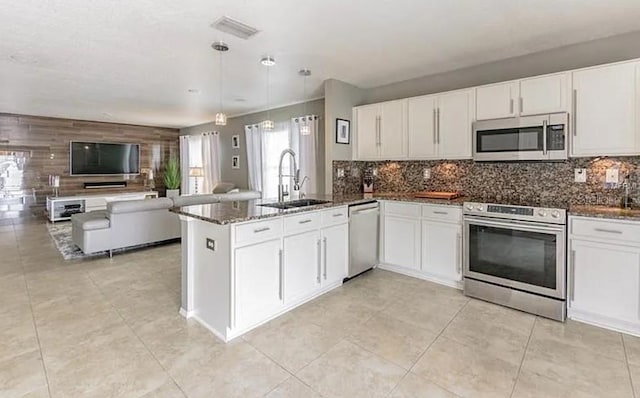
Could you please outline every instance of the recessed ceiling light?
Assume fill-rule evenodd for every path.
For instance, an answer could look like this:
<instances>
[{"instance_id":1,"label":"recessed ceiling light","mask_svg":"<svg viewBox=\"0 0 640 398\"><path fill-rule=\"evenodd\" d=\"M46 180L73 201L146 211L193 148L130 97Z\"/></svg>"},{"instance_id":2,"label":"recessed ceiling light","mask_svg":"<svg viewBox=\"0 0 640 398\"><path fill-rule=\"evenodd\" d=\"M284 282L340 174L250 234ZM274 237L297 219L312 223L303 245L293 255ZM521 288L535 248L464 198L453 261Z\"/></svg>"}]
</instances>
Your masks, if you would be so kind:
<instances>
[{"instance_id":1,"label":"recessed ceiling light","mask_svg":"<svg viewBox=\"0 0 640 398\"><path fill-rule=\"evenodd\" d=\"M269 56L263 56L265 57L261 58L260 63L265 66L274 66L276 63L275 59L273 57Z\"/></svg>"},{"instance_id":2,"label":"recessed ceiling light","mask_svg":"<svg viewBox=\"0 0 640 398\"><path fill-rule=\"evenodd\" d=\"M196 94L200 93L200 90L199 89L191 88L187 90L188 92L192 94Z\"/></svg>"},{"instance_id":3,"label":"recessed ceiling light","mask_svg":"<svg viewBox=\"0 0 640 398\"><path fill-rule=\"evenodd\" d=\"M246 40L254 35L259 32L257 29L239 21L227 16L223 16L211 25L214 28L223 32L228 33L235 36Z\"/></svg>"}]
</instances>

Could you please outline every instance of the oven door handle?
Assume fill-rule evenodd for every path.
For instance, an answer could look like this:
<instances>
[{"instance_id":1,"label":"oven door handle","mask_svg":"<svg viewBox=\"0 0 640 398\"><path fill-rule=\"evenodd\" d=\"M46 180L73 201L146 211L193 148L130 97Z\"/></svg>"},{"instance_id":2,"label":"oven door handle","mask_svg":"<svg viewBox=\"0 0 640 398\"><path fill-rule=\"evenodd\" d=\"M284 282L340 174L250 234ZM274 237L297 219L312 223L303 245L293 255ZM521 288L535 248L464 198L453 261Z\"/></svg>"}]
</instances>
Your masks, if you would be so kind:
<instances>
[{"instance_id":1,"label":"oven door handle","mask_svg":"<svg viewBox=\"0 0 640 398\"><path fill-rule=\"evenodd\" d=\"M464 218L465 224L469 224L493 227L498 227L534 232L551 232L556 233L565 231L565 226L560 224L556 226L548 226L530 222L522 221L511 221L507 220L503 221L494 221L472 216L465 216Z\"/></svg>"}]
</instances>

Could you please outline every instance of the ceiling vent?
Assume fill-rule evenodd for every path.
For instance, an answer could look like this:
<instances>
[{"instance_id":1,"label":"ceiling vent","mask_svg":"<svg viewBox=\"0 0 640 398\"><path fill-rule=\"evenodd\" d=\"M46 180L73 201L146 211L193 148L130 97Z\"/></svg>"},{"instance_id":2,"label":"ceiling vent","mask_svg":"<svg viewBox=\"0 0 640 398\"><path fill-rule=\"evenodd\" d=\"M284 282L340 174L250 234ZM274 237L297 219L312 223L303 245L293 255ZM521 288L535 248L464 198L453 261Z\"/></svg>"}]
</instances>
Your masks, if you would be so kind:
<instances>
[{"instance_id":1,"label":"ceiling vent","mask_svg":"<svg viewBox=\"0 0 640 398\"><path fill-rule=\"evenodd\" d=\"M224 16L218 20L211 25L214 28L223 32L233 35L242 39L247 39L259 32L259 30L227 16Z\"/></svg>"}]
</instances>

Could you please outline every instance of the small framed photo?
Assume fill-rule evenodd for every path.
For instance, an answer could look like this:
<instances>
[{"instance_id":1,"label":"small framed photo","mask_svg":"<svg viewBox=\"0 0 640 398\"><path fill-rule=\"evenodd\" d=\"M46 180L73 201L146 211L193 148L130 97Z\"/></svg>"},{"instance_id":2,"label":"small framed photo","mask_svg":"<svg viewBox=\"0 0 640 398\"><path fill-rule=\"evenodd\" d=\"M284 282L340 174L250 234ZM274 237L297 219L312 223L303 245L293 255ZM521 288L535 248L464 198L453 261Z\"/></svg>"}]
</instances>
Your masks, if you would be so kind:
<instances>
[{"instance_id":1,"label":"small framed photo","mask_svg":"<svg viewBox=\"0 0 640 398\"><path fill-rule=\"evenodd\" d=\"M240 147L240 135L233 135L232 138L232 148L235 149L239 149Z\"/></svg>"},{"instance_id":2,"label":"small framed photo","mask_svg":"<svg viewBox=\"0 0 640 398\"><path fill-rule=\"evenodd\" d=\"M232 157L232 169L238 169L240 168L239 159L239 155L235 155L233 156Z\"/></svg>"},{"instance_id":3,"label":"small framed photo","mask_svg":"<svg viewBox=\"0 0 640 398\"><path fill-rule=\"evenodd\" d=\"M348 120L338 118L336 121L336 143L343 144L350 144L350 121Z\"/></svg>"}]
</instances>

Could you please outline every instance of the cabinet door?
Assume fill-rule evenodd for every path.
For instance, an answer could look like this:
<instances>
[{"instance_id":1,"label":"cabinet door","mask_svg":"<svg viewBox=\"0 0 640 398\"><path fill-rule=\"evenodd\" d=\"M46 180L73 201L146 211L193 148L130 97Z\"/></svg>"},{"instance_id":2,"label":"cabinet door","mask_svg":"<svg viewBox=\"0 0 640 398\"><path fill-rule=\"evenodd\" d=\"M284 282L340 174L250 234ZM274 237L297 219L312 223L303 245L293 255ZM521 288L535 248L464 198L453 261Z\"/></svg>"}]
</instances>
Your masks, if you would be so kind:
<instances>
[{"instance_id":1,"label":"cabinet door","mask_svg":"<svg viewBox=\"0 0 640 398\"><path fill-rule=\"evenodd\" d=\"M379 118L380 114L378 105L371 105L356 108L355 115L357 132L356 130L356 135L357 159L377 159L379 155L378 135L379 123Z\"/></svg>"},{"instance_id":2,"label":"cabinet door","mask_svg":"<svg viewBox=\"0 0 640 398\"><path fill-rule=\"evenodd\" d=\"M435 127L436 119L435 115L436 109L436 96L424 96L422 97L411 98L407 100L408 140L408 156L410 159L423 158L437 158Z\"/></svg>"},{"instance_id":3,"label":"cabinet door","mask_svg":"<svg viewBox=\"0 0 640 398\"><path fill-rule=\"evenodd\" d=\"M472 90L454 92L442 95L438 97L438 150L439 158L446 159L471 158L472 152L473 96Z\"/></svg>"},{"instance_id":4,"label":"cabinet door","mask_svg":"<svg viewBox=\"0 0 640 398\"><path fill-rule=\"evenodd\" d=\"M518 84L515 82L508 82L487 86L483 86L476 89L476 114L477 120L482 120L500 118L513 117L517 115L515 103L515 98L517 98Z\"/></svg>"},{"instance_id":5,"label":"cabinet door","mask_svg":"<svg viewBox=\"0 0 640 398\"><path fill-rule=\"evenodd\" d=\"M597 243L572 239L571 244L571 252L569 268L570 308L623 321L637 322L639 318L639 308L640 248Z\"/></svg>"},{"instance_id":6,"label":"cabinet door","mask_svg":"<svg viewBox=\"0 0 640 398\"><path fill-rule=\"evenodd\" d=\"M380 119L380 155L382 160L393 159L397 159L406 158L406 138L405 107L406 100L387 102L380 104L381 108Z\"/></svg>"},{"instance_id":7,"label":"cabinet door","mask_svg":"<svg viewBox=\"0 0 640 398\"><path fill-rule=\"evenodd\" d=\"M520 96L518 108L521 115L531 115L569 111L570 98L570 74L561 74L524 79L520 81Z\"/></svg>"},{"instance_id":8,"label":"cabinet door","mask_svg":"<svg viewBox=\"0 0 640 398\"><path fill-rule=\"evenodd\" d=\"M348 224L342 224L327 228L322 230L323 256L322 284L325 286L341 281L347 276L349 256L349 241Z\"/></svg>"},{"instance_id":9,"label":"cabinet door","mask_svg":"<svg viewBox=\"0 0 640 398\"><path fill-rule=\"evenodd\" d=\"M235 280L236 322L238 327L247 327L262 321L280 309L282 305L282 295L281 274L282 270L281 255L281 239L277 239L250 246L235 249Z\"/></svg>"},{"instance_id":10,"label":"cabinet door","mask_svg":"<svg viewBox=\"0 0 640 398\"><path fill-rule=\"evenodd\" d=\"M635 77L637 64L629 63L602 67L580 71L573 73L574 103L574 118L575 124L573 134L573 156L626 155L640 153L638 131L636 127L637 107L636 94L637 89Z\"/></svg>"},{"instance_id":11,"label":"cabinet door","mask_svg":"<svg viewBox=\"0 0 640 398\"><path fill-rule=\"evenodd\" d=\"M384 231L383 235L384 243L383 249L384 253L384 263L414 269L420 269L420 220L416 219L388 216L384 216Z\"/></svg>"},{"instance_id":12,"label":"cabinet door","mask_svg":"<svg viewBox=\"0 0 640 398\"><path fill-rule=\"evenodd\" d=\"M318 231L312 231L284 238L284 300L286 305L311 294L320 287L321 266L320 249L321 240Z\"/></svg>"},{"instance_id":13,"label":"cabinet door","mask_svg":"<svg viewBox=\"0 0 640 398\"><path fill-rule=\"evenodd\" d=\"M461 226L457 224L451 224L428 221L422 221L422 259L421 257L422 270L439 278L451 281L460 281L462 278L462 251Z\"/></svg>"}]
</instances>

